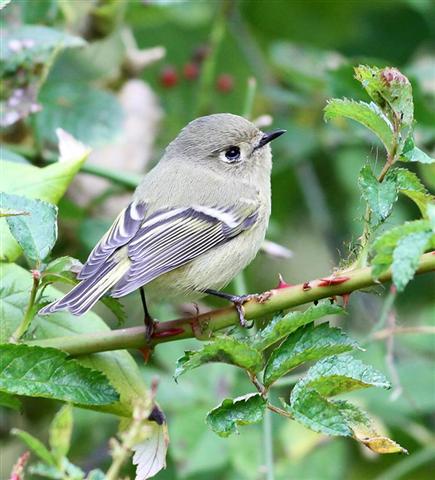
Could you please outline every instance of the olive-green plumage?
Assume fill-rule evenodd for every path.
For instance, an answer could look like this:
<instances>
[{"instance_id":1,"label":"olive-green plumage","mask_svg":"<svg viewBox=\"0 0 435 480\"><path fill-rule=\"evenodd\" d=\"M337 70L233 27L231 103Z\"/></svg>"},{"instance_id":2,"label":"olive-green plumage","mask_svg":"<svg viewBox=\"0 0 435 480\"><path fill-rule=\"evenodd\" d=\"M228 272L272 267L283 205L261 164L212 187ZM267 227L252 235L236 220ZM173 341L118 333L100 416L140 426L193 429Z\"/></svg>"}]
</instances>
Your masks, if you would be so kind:
<instances>
[{"instance_id":1,"label":"olive-green plumage","mask_svg":"<svg viewBox=\"0 0 435 480\"><path fill-rule=\"evenodd\" d=\"M119 298L142 286L150 299L194 299L200 297L205 289L220 289L233 279L256 255L265 236L271 209L270 175L272 163L269 141L280 135L282 131L266 134L244 118L229 114L217 114L199 118L189 123L169 145L159 163L145 176L133 195L133 202L120 215L110 230L101 240L90 255L79 277L83 281L63 298L44 308L40 313L45 314L66 308L78 316L88 310L106 293Z\"/></svg>"}]
</instances>

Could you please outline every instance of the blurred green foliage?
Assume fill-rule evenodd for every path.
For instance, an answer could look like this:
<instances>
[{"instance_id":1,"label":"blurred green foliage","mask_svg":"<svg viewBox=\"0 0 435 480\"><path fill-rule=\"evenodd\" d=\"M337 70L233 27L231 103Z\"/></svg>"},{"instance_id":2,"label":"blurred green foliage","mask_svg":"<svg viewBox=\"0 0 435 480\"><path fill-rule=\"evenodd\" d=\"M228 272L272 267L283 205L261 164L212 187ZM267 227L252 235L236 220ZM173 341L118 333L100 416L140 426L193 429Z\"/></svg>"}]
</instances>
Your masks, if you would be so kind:
<instances>
[{"instance_id":1,"label":"blurred green foliage","mask_svg":"<svg viewBox=\"0 0 435 480\"><path fill-rule=\"evenodd\" d=\"M251 118L270 113L274 127L289 131L274 147L273 208L268 237L293 250L293 258L284 261L260 255L245 272L247 291L262 291L276 284L278 271L292 284L325 274L351 251L363 229L364 206L357 184L358 173L366 162L378 175L384 162L381 145L369 131L350 121L323 122L323 108L330 97L369 100L353 77L353 66L363 63L397 66L412 81L416 123L415 137L418 145L433 155L435 147L435 15L432 0L308 1L202 1L176 2L131 0L87 2L71 0L13 0L1 12L1 28L20 25L48 26L88 41L82 48L49 48L51 68L43 83L35 85L35 73L41 73L31 45L30 65L21 72L18 85L7 83L1 98L5 103L14 87L30 92L21 122L7 128L1 136L15 156L18 152L38 166L52 159L55 146L54 127L62 127L89 145L110 147L122 133L123 118L116 92L132 77L140 78L155 91L165 114L158 131L152 158L157 161L166 145L185 124L200 113L229 112L241 114L244 109L248 78L256 77L258 85ZM435 463L434 435L435 385L432 368L435 354L434 335L421 333L394 337L394 347L388 338L377 339L372 331L382 329L384 297L381 287L375 295L353 294L345 327L368 349L361 357L391 378L397 398L376 390L353 393L358 405L375 414L379 427L409 449L410 457L389 456L375 457L353 443L321 436L279 417L271 418L276 480L402 479L430 480ZM210 431L202 419L223 398L246 394L251 385L242 373L222 364L188 372L176 385L172 377L176 360L198 343L192 340L158 346L150 364L140 367L148 385L155 374L160 379L157 398L168 419L171 442L167 470L160 473L158 479L200 480L204 479L253 480L264 478L264 435L261 425L246 426L238 435L224 440ZM113 218L95 213L115 193L112 183L100 197L77 203L77 197L66 197L59 204L60 233L54 256L71 255L84 260ZM108 467L107 438L116 434L116 424L111 416L74 409L75 428L68 459L86 470ZM7 432L14 425L44 438L57 405L50 401L24 399L22 411L2 410L0 438L3 459L0 476L6 479L22 448ZM435 326L435 304L432 276L416 278L395 300L395 315L399 327ZM166 58L134 73L126 64L125 27L131 30L140 50L160 45L166 48ZM382 229L420 217L417 207L406 198L402 198ZM207 70L207 78L188 80L183 75L185 64L196 60L207 44L216 46L199 66ZM435 165L415 164L411 167L420 176L429 190L435 190ZM127 298L128 326L142 322L138 297ZM155 306L151 308L158 319L170 319L178 313L171 306ZM161 79L164 66L174 67L178 79L170 89ZM290 381L275 384L273 397L288 397L292 385ZM225 92L216 83L221 74L230 74L234 85ZM107 319L107 310L99 306L96 310ZM42 110L30 108L37 98Z\"/></svg>"}]
</instances>

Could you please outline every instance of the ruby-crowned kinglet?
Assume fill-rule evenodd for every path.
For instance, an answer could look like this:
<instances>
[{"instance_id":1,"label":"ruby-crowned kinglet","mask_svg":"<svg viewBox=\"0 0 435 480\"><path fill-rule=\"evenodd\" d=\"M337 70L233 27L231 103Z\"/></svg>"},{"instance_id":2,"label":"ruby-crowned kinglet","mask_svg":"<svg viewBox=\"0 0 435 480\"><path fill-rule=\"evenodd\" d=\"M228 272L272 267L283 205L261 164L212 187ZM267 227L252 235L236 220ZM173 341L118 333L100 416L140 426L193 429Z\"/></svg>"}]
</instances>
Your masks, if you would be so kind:
<instances>
[{"instance_id":1,"label":"ruby-crowned kinglet","mask_svg":"<svg viewBox=\"0 0 435 480\"><path fill-rule=\"evenodd\" d=\"M192 300L224 287L254 258L264 239L271 208L270 176L271 172L271 151L269 142L282 134L283 130L264 133L248 120L232 114L216 114L199 118L189 123L169 145L159 163L145 176L133 195L133 201L119 215L112 226L92 251L78 276L80 283L62 298L43 308L38 314L46 314L65 309L76 315L84 314L107 292L113 297L121 297L145 286L145 295L163 300L182 298ZM145 298L141 289L146 314Z\"/></svg>"}]
</instances>

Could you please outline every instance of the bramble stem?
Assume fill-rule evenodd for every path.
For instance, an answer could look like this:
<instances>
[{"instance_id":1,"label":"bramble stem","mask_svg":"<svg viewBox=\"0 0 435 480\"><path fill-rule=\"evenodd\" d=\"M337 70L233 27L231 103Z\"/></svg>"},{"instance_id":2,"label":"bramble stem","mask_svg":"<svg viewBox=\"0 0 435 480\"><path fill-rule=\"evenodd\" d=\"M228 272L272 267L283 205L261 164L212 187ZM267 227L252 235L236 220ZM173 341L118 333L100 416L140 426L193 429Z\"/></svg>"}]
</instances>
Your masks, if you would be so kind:
<instances>
[{"instance_id":1,"label":"bramble stem","mask_svg":"<svg viewBox=\"0 0 435 480\"><path fill-rule=\"evenodd\" d=\"M271 411L280 415L286 417L290 419L293 419L293 417L290 413L285 410L278 407L272 404L268 403L267 406L267 408Z\"/></svg>"},{"instance_id":2,"label":"bramble stem","mask_svg":"<svg viewBox=\"0 0 435 480\"><path fill-rule=\"evenodd\" d=\"M217 331L234 325L239 321L237 312L234 306L222 309L214 310L192 318L185 318L164 322L157 323L155 331L147 346L145 340L145 330L143 326L89 334L85 334L53 338L28 342L29 344L57 348L75 356L105 351L125 349L131 348L136 349L157 345L161 343L195 337L201 340L207 340ZM389 281L391 277L391 270L382 275L378 280L372 279L372 271L369 267L343 272L338 272L330 278L346 276L346 280L338 284L325 285L326 282L319 279L301 284L279 289L273 289L250 300L244 304L245 318L249 320L255 319L321 299L349 293ZM421 257L416 273L420 274L435 271L435 252L428 252Z\"/></svg>"},{"instance_id":3,"label":"bramble stem","mask_svg":"<svg viewBox=\"0 0 435 480\"><path fill-rule=\"evenodd\" d=\"M28 304L23 319L11 337L10 340L11 343L16 343L24 334L27 330L31 322L35 315L35 302L36 296L40 281L39 275L35 274L33 276L33 283Z\"/></svg>"}]
</instances>

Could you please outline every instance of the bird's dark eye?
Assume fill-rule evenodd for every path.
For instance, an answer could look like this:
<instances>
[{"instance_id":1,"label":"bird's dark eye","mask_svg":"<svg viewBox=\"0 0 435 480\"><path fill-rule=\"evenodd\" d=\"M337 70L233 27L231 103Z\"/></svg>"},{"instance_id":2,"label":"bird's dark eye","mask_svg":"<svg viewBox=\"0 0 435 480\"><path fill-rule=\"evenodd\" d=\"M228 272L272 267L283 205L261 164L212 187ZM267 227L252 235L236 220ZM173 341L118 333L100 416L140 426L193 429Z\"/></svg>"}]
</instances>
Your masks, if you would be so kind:
<instances>
[{"instance_id":1,"label":"bird's dark eye","mask_svg":"<svg viewBox=\"0 0 435 480\"><path fill-rule=\"evenodd\" d=\"M225 155L226 159L230 162L234 162L240 159L240 148L236 146L231 146L225 151Z\"/></svg>"}]
</instances>

